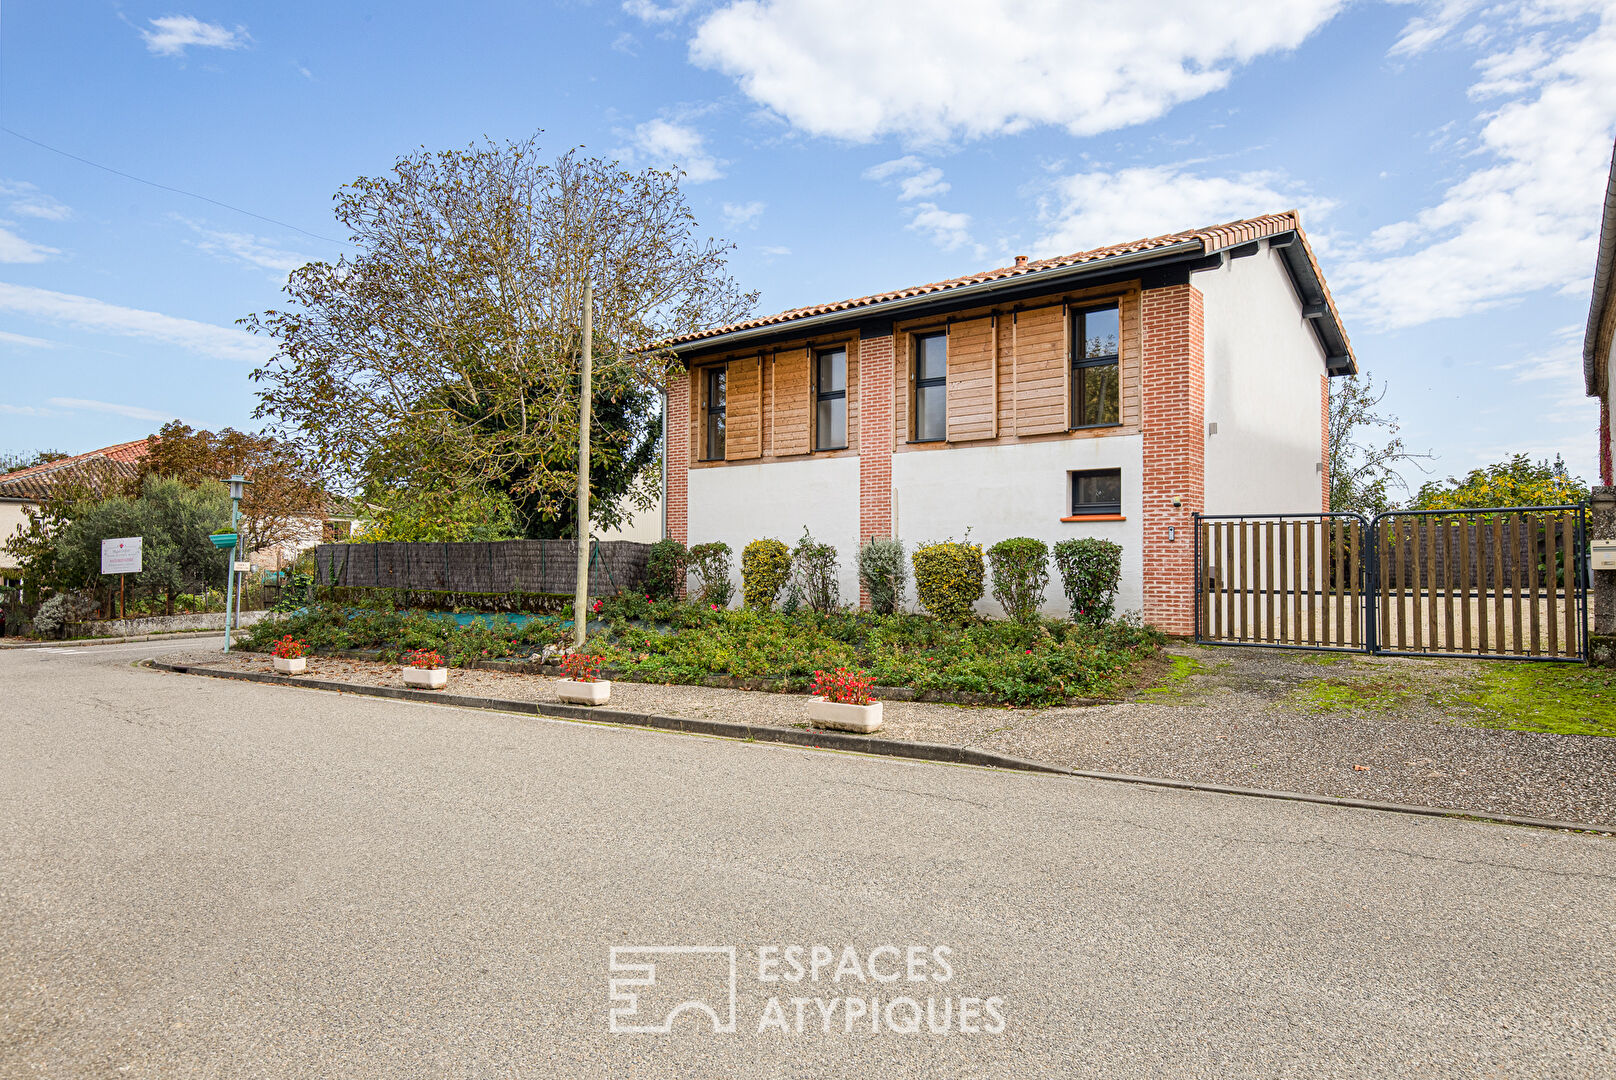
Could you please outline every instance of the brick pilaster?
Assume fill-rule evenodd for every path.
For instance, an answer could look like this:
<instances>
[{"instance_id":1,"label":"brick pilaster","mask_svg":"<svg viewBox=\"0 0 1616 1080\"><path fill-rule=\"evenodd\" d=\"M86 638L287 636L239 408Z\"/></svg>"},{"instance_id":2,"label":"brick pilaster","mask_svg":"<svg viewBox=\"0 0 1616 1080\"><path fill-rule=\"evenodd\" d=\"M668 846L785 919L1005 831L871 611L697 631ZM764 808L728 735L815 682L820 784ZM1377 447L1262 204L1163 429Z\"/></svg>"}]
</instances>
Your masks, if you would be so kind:
<instances>
[{"instance_id":1,"label":"brick pilaster","mask_svg":"<svg viewBox=\"0 0 1616 1080\"><path fill-rule=\"evenodd\" d=\"M1193 632L1194 586L1192 512L1204 512L1205 426L1203 295L1190 284L1144 291L1142 304L1143 358L1143 585L1145 621L1167 633L1188 635ZM1176 496L1182 506L1172 506Z\"/></svg>"},{"instance_id":2,"label":"brick pilaster","mask_svg":"<svg viewBox=\"0 0 1616 1080\"><path fill-rule=\"evenodd\" d=\"M858 399L859 417L860 507L859 540L861 544L873 537L892 537L892 444L894 376L893 336L890 331L882 335L862 338L859 343L859 376ZM869 600L861 585L860 606L868 607Z\"/></svg>"},{"instance_id":3,"label":"brick pilaster","mask_svg":"<svg viewBox=\"0 0 1616 1080\"><path fill-rule=\"evenodd\" d=\"M688 479L690 456L690 376L688 372L680 372L670 379L667 402L666 443L664 450L666 457L666 490L664 494L667 524L667 537L688 544Z\"/></svg>"}]
</instances>

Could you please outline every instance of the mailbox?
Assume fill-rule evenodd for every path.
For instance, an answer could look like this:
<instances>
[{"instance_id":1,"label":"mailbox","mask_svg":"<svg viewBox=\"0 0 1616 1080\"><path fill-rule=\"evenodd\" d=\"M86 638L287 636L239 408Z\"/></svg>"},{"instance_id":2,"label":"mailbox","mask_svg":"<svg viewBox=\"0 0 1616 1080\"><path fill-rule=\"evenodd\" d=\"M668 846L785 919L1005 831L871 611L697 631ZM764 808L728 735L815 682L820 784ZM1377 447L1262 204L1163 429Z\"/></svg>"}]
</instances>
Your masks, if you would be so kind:
<instances>
[{"instance_id":1,"label":"mailbox","mask_svg":"<svg viewBox=\"0 0 1616 1080\"><path fill-rule=\"evenodd\" d=\"M1616 540L1593 540L1590 545L1590 562L1592 570L1616 571Z\"/></svg>"}]
</instances>

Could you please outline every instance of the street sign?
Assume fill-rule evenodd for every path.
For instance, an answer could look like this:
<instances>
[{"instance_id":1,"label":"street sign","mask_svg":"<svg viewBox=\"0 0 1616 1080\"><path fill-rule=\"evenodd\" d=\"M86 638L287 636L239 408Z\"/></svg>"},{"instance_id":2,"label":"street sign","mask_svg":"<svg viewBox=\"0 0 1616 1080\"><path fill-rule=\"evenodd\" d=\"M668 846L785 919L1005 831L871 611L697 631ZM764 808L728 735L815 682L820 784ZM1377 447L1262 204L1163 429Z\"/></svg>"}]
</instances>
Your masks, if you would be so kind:
<instances>
[{"instance_id":1,"label":"street sign","mask_svg":"<svg viewBox=\"0 0 1616 1080\"><path fill-rule=\"evenodd\" d=\"M142 537L103 538L101 553L101 573L108 574L140 573L142 569Z\"/></svg>"},{"instance_id":2,"label":"street sign","mask_svg":"<svg viewBox=\"0 0 1616 1080\"><path fill-rule=\"evenodd\" d=\"M235 572L251 572L253 567L250 561L237 561L233 563L232 568Z\"/></svg>"}]
</instances>

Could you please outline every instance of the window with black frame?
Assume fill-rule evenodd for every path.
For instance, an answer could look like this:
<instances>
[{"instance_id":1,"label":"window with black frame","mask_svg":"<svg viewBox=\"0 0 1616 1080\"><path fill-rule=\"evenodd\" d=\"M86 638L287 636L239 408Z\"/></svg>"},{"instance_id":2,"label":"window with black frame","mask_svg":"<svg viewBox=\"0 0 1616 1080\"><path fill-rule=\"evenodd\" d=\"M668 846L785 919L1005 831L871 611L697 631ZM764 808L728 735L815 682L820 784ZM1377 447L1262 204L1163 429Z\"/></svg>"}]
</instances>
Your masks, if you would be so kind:
<instances>
[{"instance_id":1,"label":"window with black frame","mask_svg":"<svg viewBox=\"0 0 1616 1080\"><path fill-rule=\"evenodd\" d=\"M726 367L719 366L707 370L705 394L706 404L706 424L704 446L704 460L723 460L725 455Z\"/></svg>"},{"instance_id":2,"label":"window with black frame","mask_svg":"<svg viewBox=\"0 0 1616 1080\"><path fill-rule=\"evenodd\" d=\"M1072 473L1072 516L1121 515L1121 470L1117 469L1076 471Z\"/></svg>"},{"instance_id":3,"label":"window with black frame","mask_svg":"<svg viewBox=\"0 0 1616 1080\"><path fill-rule=\"evenodd\" d=\"M946 402L947 336L946 331L914 335L914 442L939 441L946 439Z\"/></svg>"},{"instance_id":4,"label":"window with black frame","mask_svg":"<svg viewBox=\"0 0 1616 1080\"><path fill-rule=\"evenodd\" d=\"M1072 315L1072 357L1070 423L1073 429L1120 424L1119 350L1120 334L1119 311L1116 303L1104 306L1077 310Z\"/></svg>"},{"instance_id":5,"label":"window with black frame","mask_svg":"<svg viewBox=\"0 0 1616 1080\"><path fill-rule=\"evenodd\" d=\"M815 391L816 395L815 446L816 450L830 450L845 449L847 445L847 355L845 347L819 351L816 356Z\"/></svg>"}]
</instances>

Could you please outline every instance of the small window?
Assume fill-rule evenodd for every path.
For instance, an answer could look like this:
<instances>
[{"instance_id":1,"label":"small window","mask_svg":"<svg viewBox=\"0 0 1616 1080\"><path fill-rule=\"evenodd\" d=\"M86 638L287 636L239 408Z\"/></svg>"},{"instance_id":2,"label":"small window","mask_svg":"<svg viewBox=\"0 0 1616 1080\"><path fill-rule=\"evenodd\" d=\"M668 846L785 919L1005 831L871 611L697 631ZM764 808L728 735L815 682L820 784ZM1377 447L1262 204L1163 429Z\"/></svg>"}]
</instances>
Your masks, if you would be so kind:
<instances>
[{"instance_id":1,"label":"small window","mask_svg":"<svg viewBox=\"0 0 1616 1080\"><path fill-rule=\"evenodd\" d=\"M1073 314L1070 422L1073 429L1120 424L1119 359L1119 308L1113 304L1103 307L1080 310Z\"/></svg>"},{"instance_id":2,"label":"small window","mask_svg":"<svg viewBox=\"0 0 1616 1080\"><path fill-rule=\"evenodd\" d=\"M815 449L820 450L846 449L847 442L847 355L844 347L819 352L816 356L816 406Z\"/></svg>"},{"instance_id":3,"label":"small window","mask_svg":"<svg viewBox=\"0 0 1616 1080\"><path fill-rule=\"evenodd\" d=\"M722 366L707 369L705 386L706 406L705 449L704 460L723 460L725 455L726 369Z\"/></svg>"},{"instance_id":4,"label":"small window","mask_svg":"<svg viewBox=\"0 0 1616 1080\"><path fill-rule=\"evenodd\" d=\"M1121 469L1072 472L1072 516L1101 515L1119 515L1121 511Z\"/></svg>"},{"instance_id":5,"label":"small window","mask_svg":"<svg viewBox=\"0 0 1616 1080\"><path fill-rule=\"evenodd\" d=\"M946 438L946 393L947 335L943 331L915 336L914 378L915 393L914 408L914 441L940 441Z\"/></svg>"}]
</instances>

